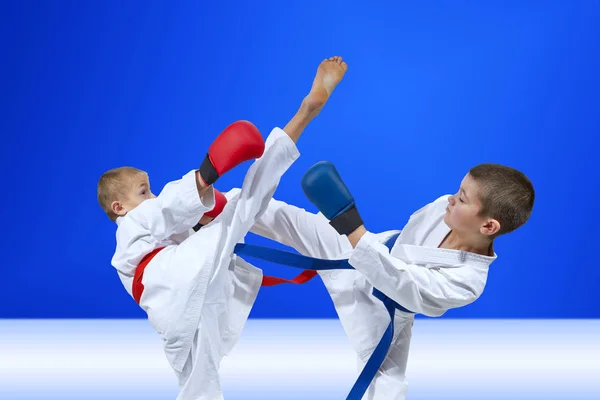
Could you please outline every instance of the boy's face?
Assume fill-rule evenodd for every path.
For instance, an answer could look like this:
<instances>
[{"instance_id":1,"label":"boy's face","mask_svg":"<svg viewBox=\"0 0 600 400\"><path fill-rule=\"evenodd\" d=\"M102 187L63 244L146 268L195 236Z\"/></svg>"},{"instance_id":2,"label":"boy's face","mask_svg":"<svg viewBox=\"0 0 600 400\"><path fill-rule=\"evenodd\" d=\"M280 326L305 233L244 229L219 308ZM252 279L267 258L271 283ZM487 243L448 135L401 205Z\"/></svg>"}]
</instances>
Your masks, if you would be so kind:
<instances>
[{"instance_id":1,"label":"boy's face","mask_svg":"<svg viewBox=\"0 0 600 400\"><path fill-rule=\"evenodd\" d=\"M118 215L123 216L128 212L135 208L144 201L156 197L151 191L149 181L148 175L140 173L129 177L126 186L124 198L113 202L112 205L113 211Z\"/></svg>"},{"instance_id":2,"label":"boy's face","mask_svg":"<svg viewBox=\"0 0 600 400\"><path fill-rule=\"evenodd\" d=\"M464 236L471 236L479 234L490 235L496 233L499 228L498 222L479 214L482 208L479 198L480 188L476 181L468 174L462 180L458 193L450 196L448 205L444 218L444 222L455 232Z\"/></svg>"}]
</instances>

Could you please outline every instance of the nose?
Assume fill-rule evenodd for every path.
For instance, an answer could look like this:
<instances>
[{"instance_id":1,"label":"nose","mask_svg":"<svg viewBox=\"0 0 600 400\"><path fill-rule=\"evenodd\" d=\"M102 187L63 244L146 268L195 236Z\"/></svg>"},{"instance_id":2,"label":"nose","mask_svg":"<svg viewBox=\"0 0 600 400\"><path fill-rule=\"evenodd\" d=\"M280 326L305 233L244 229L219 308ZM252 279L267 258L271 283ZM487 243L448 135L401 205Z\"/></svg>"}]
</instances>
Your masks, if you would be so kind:
<instances>
[{"instance_id":1,"label":"nose","mask_svg":"<svg viewBox=\"0 0 600 400\"><path fill-rule=\"evenodd\" d=\"M454 205L455 201L455 198L453 194L452 196L450 196L448 200L450 204L450 205Z\"/></svg>"}]
</instances>

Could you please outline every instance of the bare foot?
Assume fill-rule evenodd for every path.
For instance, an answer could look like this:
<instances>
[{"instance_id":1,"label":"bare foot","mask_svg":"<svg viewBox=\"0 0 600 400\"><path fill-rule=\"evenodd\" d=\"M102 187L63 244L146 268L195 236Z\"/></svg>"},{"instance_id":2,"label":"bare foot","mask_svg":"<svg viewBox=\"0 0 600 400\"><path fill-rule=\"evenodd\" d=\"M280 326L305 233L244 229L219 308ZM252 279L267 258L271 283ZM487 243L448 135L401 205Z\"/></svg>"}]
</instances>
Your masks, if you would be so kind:
<instances>
[{"instance_id":1,"label":"bare foot","mask_svg":"<svg viewBox=\"0 0 600 400\"><path fill-rule=\"evenodd\" d=\"M334 89L342 79L348 67L346 62L343 62L342 57L337 56L324 60L319 66L310 92L305 98L303 102L304 104L310 112L318 111L325 105Z\"/></svg>"},{"instance_id":2,"label":"bare foot","mask_svg":"<svg viewBox=\"0 0 600 400\"><path fill-rule=\"evenodd\" d=\"M328 100L332 92L342 79L347 69L347 64L342 61L342 57L337 56L324 60L319 66L310 92L302 101L300 108L291 120L284 127L284 132L296 143L304 130L307 126L319 113Z\"/></svg>"}]
</instances>

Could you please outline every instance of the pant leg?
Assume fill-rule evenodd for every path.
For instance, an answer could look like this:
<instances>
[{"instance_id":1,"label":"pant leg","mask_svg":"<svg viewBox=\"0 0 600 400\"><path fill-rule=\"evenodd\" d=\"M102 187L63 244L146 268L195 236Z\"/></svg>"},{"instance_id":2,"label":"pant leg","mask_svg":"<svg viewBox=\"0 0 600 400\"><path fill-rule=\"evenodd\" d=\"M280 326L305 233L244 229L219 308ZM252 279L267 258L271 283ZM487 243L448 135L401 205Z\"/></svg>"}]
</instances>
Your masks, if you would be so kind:
<instances>
[{"instance_id":1,"label":"pant leg","mask_svg":"<svg viewBox=\"0 0 600 400\"><path fill-rule=\"evenodd\" d=\"M276 128L267 139L264 154L250 166L241 189L231 197L223 211L215 220L192 235L181 244L164 250L149 264L144 279L145 291L141 302L153 302L154 308L148 314L154 327L158 327L164 342L165 352L172 367L177 371L182 371L188 361L188 357L196 329L201 325L200 317L205 303L210 304L226 304L232 295L228 269L234 260L233 249L238 242L242 241L250 228L265 210L283 174L299 156L295 143L281 130ZM200 350L207 343L200 341ZM155 262L161 266L155 268Z\"/></svg>"},{"instance_id":2,"label":"pant leg","mask_svg":"<svg viewBox=\"0 0 600 400\"><path fill-rule=\"evenodd\" d=\"M231 196L222 213L209 224L198 231L172 250L171 258L168 262L170 270L180 278L172 284L178 288L170 302L174 305L172 314L179 315L188 310L192 313L199 312L211 286L211 292L222 296L226 299L231 296L227 271L234 258L233 252L234 246L242 240L256 221L266 210L283 174L299 156L295 143L280 129L276 128L268 137L263 155L251 165L245 177L241 190ZM221 302L221 299L213 299L209 301ZM191 319L184 316L187 322Z\"/></svg>"},{"instance_id":3,"label":"pant leg","mask_svg":"<svg viewBox=\"0 0 600 400\"><path fill-rule=\"evenodd\" d=\"M363 400L405 400L408 389L408 381L406 377L406 370L412 333L412 321L403 326L393 342L387 355L384 361L377 372L367 391L363 397ZM366 362L358 358L358 366L359 372L362 371Z\"/></svg>"},{"instance_id":4,"label":"pant leg","mask_svg":"<svg viewBox=\"0 0 600 400\"><path fill-rule=\"evenodd\" d=\"M219 316L224 314L219 306L207 305L203 309L200 324L194 337L194 341L187 361L182 371L177 373L180 389L177 400L222 400L223 397L219 373L219 369L222 356L219 352L220 341Z\"/></svg>"}]
</instances>

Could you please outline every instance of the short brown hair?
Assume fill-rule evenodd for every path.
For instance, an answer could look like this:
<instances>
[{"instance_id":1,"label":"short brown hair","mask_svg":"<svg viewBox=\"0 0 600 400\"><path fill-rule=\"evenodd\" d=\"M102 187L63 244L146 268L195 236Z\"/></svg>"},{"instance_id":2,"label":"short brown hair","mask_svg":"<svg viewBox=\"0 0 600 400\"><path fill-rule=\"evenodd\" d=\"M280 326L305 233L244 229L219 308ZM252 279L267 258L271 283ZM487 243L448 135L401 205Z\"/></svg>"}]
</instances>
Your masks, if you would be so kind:
<instances>
[{"instance_id":1,"label":"short brown hair","mask_svg":"<svg viewBox=\"0 0 600 400\"><path fill-rule=\"evenodd\" d=\"M481 215L496 219L500 222L501 228L496 237L513 231L526 223L531 214L534 203L535 193L531 181L521 172L511 167L495 164L482 164L472 168L469 172L470 176L478 183L480 188L479 199L482 205Z\"/></svg>"},{"instance_id":2,"label":"short brown hair","mask_svg":"<svg viewBox=\"0 0 600 400\"><path fill-rule=\"evenodd\" d=\"M123 197L126 194L124 190L127 182L127 179L138 174L146 174L146 172L136 168L125 166L106 171L100 178L98 183L97 192L98 202L104 211L113 222L117 219L118 215L113 212L111 206L112 202Z\"/></svg>"}]
</instances>

